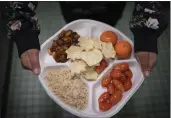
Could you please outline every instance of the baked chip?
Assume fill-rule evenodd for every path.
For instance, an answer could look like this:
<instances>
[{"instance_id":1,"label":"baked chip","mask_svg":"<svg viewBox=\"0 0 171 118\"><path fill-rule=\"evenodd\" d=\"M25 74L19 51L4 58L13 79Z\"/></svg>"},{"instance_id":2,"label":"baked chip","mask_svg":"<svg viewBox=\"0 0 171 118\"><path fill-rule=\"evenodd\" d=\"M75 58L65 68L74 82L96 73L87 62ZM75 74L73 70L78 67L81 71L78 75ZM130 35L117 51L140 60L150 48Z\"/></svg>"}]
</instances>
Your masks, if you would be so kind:
<instances>
[{"instance_id":1,"label":"baked chip","mask_svg":"<svg viewBox=\"0 0 171 118\"><path fill-rule=\"evenodd\" d=\"M93 69L95 68L89 67L91 68L87 68L87 69L83 74L83 75L85 78L86 79L90 81L92 81L97 80L98 76L98 73Z\"/></svg>"},{"instance_id":2,"label":"baked chip","mask_svg":"<svg viewBox=\"0 0 171 118\"><path fill-rule=\"evenodd\" d=\"M93 47L96 49L102 50L102 41L98 39L93 39L94 42Z\"/></svg>"},{"instance_id":3,"label":"baked chip","mask_svg":"<svg viewBox=\"0 0 171 118\"><path fill-rule=\"evenodd\" d=\"M83 51L81 54L81 59L85 61L88 65L88 66L92 66L96 65L102 60L103 56L101 52L101 51L98 50L98 49L94 49L92 50L87 52Z\"/></svg>"},{"instance_id":4,"label":"baked chip","mask_svg":"<svg viewBox=\"0 0 171 118\"><path fill-rule=\"evenodd\" d=\"M81 53L83 49L81 47L77 46L69 46L71 47L67 50L66 51L67 55L67 59L76 60L76 59L80 59Z\"/></svg>"},{"instance_id":5,"label":"baked chip","mask_svg":"<svg viewBox=\"0 0 171 118\"><path fill-rule=\"evenodd\" d=\"M93 49L93 47L94 41L90 38L80 38L79 41L79 45L84 49L82 50L88 51L92 49Z\"/></svg>"},{"instance_id":6,"label":"baked chip","mask_svg":"<svg viewBox=\"0 0 171 118\"><path fill-rule=\"evenodd\" d=\"M108 42L107 44L107 42L103 42L102 45L102 52L105 58L109 59L110 58L115 58L116 54L116 52L112 44L113 43Z\"/></svg>"},{"instance_id":7,"label":"baked chip","mask_svg":"<svg viewBox=\"0 0 171 118\"><path fill-rule=\"evenodd\" d=\"M73 62L71 62L70 69L71 69L71 73L72 75L79 74L82 72L86 71L86 66L87 66L85 62L81 60L76 60Z\"/></svg>"}]
</instances>

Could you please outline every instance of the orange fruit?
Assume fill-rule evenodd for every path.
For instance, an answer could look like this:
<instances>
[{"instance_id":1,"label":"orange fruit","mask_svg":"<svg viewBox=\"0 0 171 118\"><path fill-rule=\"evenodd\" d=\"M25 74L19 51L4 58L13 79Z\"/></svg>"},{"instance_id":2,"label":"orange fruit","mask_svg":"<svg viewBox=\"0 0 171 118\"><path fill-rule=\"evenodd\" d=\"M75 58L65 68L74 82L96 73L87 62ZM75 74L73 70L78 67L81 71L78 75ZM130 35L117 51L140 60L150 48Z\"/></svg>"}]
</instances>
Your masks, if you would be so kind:
<instances>
[{"instance_id":1,"label":"orange fruit","mask_svg":"<svg viewBox=\"0 0 171 118\"><path fill-rule=\"evenodd\" d=\"M117 42L118 38L116 34L114 32L110 31L105 31L105 33L104 31L100 37L101 41L106 42L111 42L114 46Z\"/></svg>"},{"instance_id":2,"label":"orange fruit","mask_svg":"<svg viewBox=\"0 0 171 118\"><path fill-rule=\"evenodd\" d=\"M132 50L131 44L129 42L125 41L119 41L115 46L116 55L120 58L123 59L129 58L131 54Z\"/></svg>"}]
</instances>

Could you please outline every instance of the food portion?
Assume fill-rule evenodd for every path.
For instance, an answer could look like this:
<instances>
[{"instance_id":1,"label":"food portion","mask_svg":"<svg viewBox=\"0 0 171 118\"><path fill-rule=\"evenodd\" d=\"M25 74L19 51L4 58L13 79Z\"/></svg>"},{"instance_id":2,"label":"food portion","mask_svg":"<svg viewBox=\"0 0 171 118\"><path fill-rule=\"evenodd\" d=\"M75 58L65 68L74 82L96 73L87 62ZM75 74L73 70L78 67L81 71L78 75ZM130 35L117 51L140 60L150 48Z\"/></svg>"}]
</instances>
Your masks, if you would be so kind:
<instances>
[{"instance_id":1,"label":"food portion","mask_svg":"<svg viewBox=\"0 0 171 118\"><path fill-rule=\"evenodd\" d=\"M84 61L80 60L75 60L77 61L72 62L70 66L72 76L74 76L76 74L80 74L81 72L85 72L86 70L87 65L86 64Z\"/></svg>"},{"instance_id":2,"label":"food portion","mask_svg":"<svg viewBox=\"0 0 171 118\"><path fill-rule=\"evenodd\" d=\"M88 51L94 48L93 46L94 44L94 40L93 40L90 38L80 38L79 41L79 46L80 46L86 51Z\"/></svg>"},{"instance_id":3,"label":"food portion","mask_svg":"<svg viewBox=\"0 0 171 118\"><path fill-rule=\"evenodd\" d=\"M113 32L111 31L104 31L101 35L100 37L101 41L106 42L110 42L114 45L117 43L118 39L117 35Z\"/></svg>"},{"instance_id":4,"label":"food portion","mask_svg":"<svg viewBox=\"0 0 171 118\"><path fill-rule=\"evenodd\" d=\"M132 51L132 47L131 46L128 42L124 41L119 41L118 43L118 38L116 34L112 31L105 31L101 34L100 39L87 37L81 37L75 32L71 30L66 30L68 31L63 30L58 36L58 38L57 40L53 40L52 46L48 49L49 54L54 58L56 62L65 62L68 60L75 61L79 60L83 60L87 65L86 67L94 67L95 71L99 74L103 72L103 70L107 67L99 66L101 61L105 59L106 60L110 59L114 59L117 57L116 56L120 58L118 59L125 59L130 57Z\"/></svg>"},{"instance_id":5,"label":"food portion","mask_svg":"<svg viewBox=\"0 0 171 118\"><path fill-rule=\"evenodd\" d=\"M115 33L112 31L105 31L101 34L100 38L102 42L109 42L113 44L112 47L113 45L116 54L115 54L118 58L119 59L126 59L130 57L132 52L132 47L130 43L126 41L120 40L120 42L116 34L117 33ZM104 53L107 54L104 56L108 57L108 55L110 55L109 51L108 53ZM109 44L108 46L106 45L108 47L110 46L109 50L110 49L112 49L111 47Z\"/></svg>"},{"instance_id":6,"label":"food portion","mask_svg":"<svg viewBox=\"0 0 171 118\"><path fill-rule=\"evenodd\" d=\"M102 43L102 52L105 58L109 59L110 58L114 59L116 55L116 51L115 51L113 46L112 43Z\"/></svg>"},{"instance_id":7,"label":"food portion","mask_svg":"<svg viewBox=\"0 0 171 118\"><path fill-rule=\"evenodd\" d=\"M111 81L111 77L107 75L107 76L104 77L101 82L101 86L103 87L107 87L108 85Z\"/></svg>"},{"instance_id":8,"label":"food portion","mask_svg":"<svg viewBox=\"0 0 171 118\"><path fill-rule=\"evenodd\" d=\"M94 43L93 44L93 48L97 49L102 50L102 44L103 42L102 41L97 39L93 39Z\"/></svg>"},{"instance_id":9,"label":"food portion","mask_svg":"<svg viewBox=\"0 0 171 118\"><path fill-rule=\"evenodd\" d=\"M88 54L86 53L93 53L89 56L91 59L91 55L92 56L97 53L99 53L97 54L102 56L101 60L102 58L111 59L109 58L114 59L116 54L114 47L113 48L112 43L108 42L103 42L96 38L85 38L81 37L80 39L79 37L79 43L73 47L72 45L67 51L66 49L66 52L67 54L74 55L76 54L76 57L80 57L80 55L79 55L80 53L77 53L81 51L82 54L83 52L83 55L90 55ZM75 58L71 56L71 58L69 55L68 59L75 60ZM91 60L93 60L92 58Z\"/></svg>"},{"instance_id":10,"label":"food portion","mask_svg":"<svg viewBox=\"0 0 171 118\"><path fill-rule=\"evenodd\" d=\"M75 75L84 77L85 79L89 81L93 81L97 80L98 77L100 73L102 73L104 69L108 66L107 62L104 60L100 61L100 65L98 66L89 66L88 63L87 65L85 61L81 60L74 60L76 61L71 62L71 66L70 67L72 75L73 76ZM102 65L102 62L106 64L104 65Z\"/></svg>"},{"instance_id":11,"label":"food portion","mask_svg":"<svg viewBox=\"0 0 171 118\"><path fill-rule=\"evenodd\" d=\"M103 72L104 70L108 65L109 64L105 61L107 60L102 59L99 65L95 66L95 71L99 74Z\"/></svg>"},{"instance_id":12,"label":"food portion","mask_svg":"<svg viewBox=\"0 0 171 118\"><path fill-rule=\"evenodd\" d=\"M80 35L79 35L75 32L74 32L71 30L66 30L68 31L63 30L58 36L59 37L55 40L53 40L52 45L48 50L49 55L51 55L54 59L57 62L61 62L63 63L67 61L68 59L67 60L67 55L66 50L72 45L76 45L78 42L79 37L80 39Z\"/></svg>"},{"instance_id":13,"label":"food portion","mask_svg":"<svg viewBox=\"0 0 171 118\"><path fill-rule=\"evenodd\" d=\"M88 102L88 91L87 87L84 82L80 79L80 76L72 76L71 74L71 70L68 68L61 68L57 69L49 70L45 79L47 83L48 86L53 93L62 101L68 105L74 108L79 109L83 109L87 106Z\"/></svg>"},{"instance_id":14,"label":"food portion","mask_svg":"<svg viewBox=\"0 0 171 118\"><path fill-rule=\"evenodd\" d=\"M96 38L85 38L81 37L80 39L79 37L79 43L76 45L72 46L71 45L67 51L66 49L67 57L67 58L71 60L71 65L75 64L73 65L74 68L70 67L73 69L76 69L72 71L72 75L76 74L85 77L85 79L90 80L88 81L93 81L97 79L99 75L100 74L101 74L108 65L107 61L106 60L110 59L114 59L116 54L116 53L112 44L113 43L107 42L103 42ZM85 63L84 66L86 69L81 70L80 67L80 65L74 63L81 60ZM85 65L86 63L86 67Z\"/></svg>"},{"instance_id":15,"label":"food portion","mask_svg":"<svg viewBox=\"0 0 171 118\"><path fill-rule=\"evenodd\" d=\"M81 78L84 78L89 81L96 81L100 74L102 74L112 60L119 59L128 59L131 55L132 51L132 47L130 43L124 40L120 41L116 33L112 31L105 31L101 34L100 39L96 38L88 37L80 37L80 35L75 32L71 30L63 30L58 36L58 38L52 42L52 46L48 50L49 54L53 57L56 62L60 63L64 63L70 60L69 68L62 68L51 70L49 70L46 79L48 86L53 93L62 101L68 105L74 108L79 109L83 109L87 106L88 102L88 91L87 87ZM111 71L101 80L101 84L102 88L106 88L106 91L99 96L98 101L99 105L99 109L104 112L110 110L112 107L120 102L123 96L123 93L129 91L132 87L133 84L132 81L133 74L130 68L128 63L123 62L118 64L114 65Z\"/></svg>"},{"instance_id":16,"label":"food portion","mask_svg":"<svg viewBox=\"0 0 171 118\"><path fill-rule=\"evenodd\" d=\"M105 31L101 34L100 39L88 37L80 37L80 35L75 32L71 30L66 30L68 31L63 30L58 36L58 37L55 41L54 39L52 45L48 50L49 54L54 58L56 62L60 62L64 63L65 62L69 59L73 60L73 61L77 59L82 59L90 66L96 65L102 58L109 59L115 59L116 55L118 58L119 59L126 59L130 57L132 52L132 47L130 43L126 41L117 41L119 40L117 35L115 32L111 31ZM95 59L91 59L94 57L90 57L94 55ZM86 56L89 55L91 55L90 56ZM103 58L102 56L103 54ZM97 59L98 57L98 61Z\"/></svg>"},{"instance_id":17,"label":"food portion","mask_svg":"<svg viewBox=\"0 0 171 118\"><path fill-rule=\"evenodd\" d=\"M123 96L123 92L125 92L129 91L132 87L132 78L133 74L130 68L128 63L123 62L123 63L118 64L113 66L113 67L110 73L104 77L101 81L101 85L103 88L107 88L107 92L102 93L99 98L98 101L99 105L99 109L104 112L109 110L115 105L118 103L119 103Z\"/></svg>"},{"instance_id":18,"label":"food portion","mask_svg":"<svg viewBox=\"0 0 171 118\"><path fill-rule=\"evenodd\" d=\"M73 46L69 46L71 47L67 50L66 51L67 55L67 59L76 60L76 59L80 59L81 58L81 54L83 49L80 47L72 45Z\"/></svg>"},{"instance_id":19,"label":"food portion","mask_svg":"<svg viewBox=\"0 0 171 118\"><path fill-rule=\"evenodd\" d=\"M85 61L87 64L87 65L91 67L92 66L94 66L98 64L99 62L100 64L100 62L103 58L103 56L101 52L99 51L101 50L95 49L94 49L90 51L85 52L87 51L83 51L81 54L81 59Z\"/></svg>"},{"instance_id":20,"label":"food portion","mask_svg":"<svg viewBox=\"0 0 171 118\"><path fill-rule=\"evenodd\" d=\"M130 57L132 52L132 48L129 42L125 41L119 41L115 46L116 53L119 58L122 59L126 59Z\"/></svg>"},{"instance_id":21,"label":"food portion","mask_svg":"<svg viewBox=\"0 0 171 118\"><path fill-rule=\"evenodd\" d=\"M98 74L94 69L93 67L89 67L89 69L88 67L86 71L82 73L82 77L83 75L87 80L92 81L93 81L97 80L98 76Z\"/></svg>"}]
</instances>

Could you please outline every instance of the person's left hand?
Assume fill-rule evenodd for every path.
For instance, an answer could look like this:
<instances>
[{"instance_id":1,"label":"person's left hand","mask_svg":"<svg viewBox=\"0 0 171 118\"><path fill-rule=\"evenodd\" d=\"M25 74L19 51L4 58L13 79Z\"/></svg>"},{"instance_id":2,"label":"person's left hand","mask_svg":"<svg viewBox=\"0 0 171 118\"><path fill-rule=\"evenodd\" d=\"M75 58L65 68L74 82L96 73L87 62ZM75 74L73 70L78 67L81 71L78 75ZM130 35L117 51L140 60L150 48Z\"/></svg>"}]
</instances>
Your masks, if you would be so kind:
<instances>
[{"instance_id":1,"label":"person's left hand","mask_svg":"<svg viewBox=\"0 0 171 118\"><path fill-rule=\"evenodd\" d=\"M137 58L138 56L138 60L141 65L142 71L145 77L147 77L151 74L150 73L155 65L157 60L157 54L152 52L138 52L139 53L136 53Z\"/></svg>"},{"instance_id":2,"label":"person's left hand","mask_svg":"<svg viewBox=\"0 0 171 118\"><path fill-rule=\"evenodd\" d=\"M31 49L29 50L28 50L23 53L22 52L20 59L21 57L21 63L24 69L31 70L34 74L38 75L40 72L39 56L39 50L35 49Z\"/></svg>"}]
</instances>

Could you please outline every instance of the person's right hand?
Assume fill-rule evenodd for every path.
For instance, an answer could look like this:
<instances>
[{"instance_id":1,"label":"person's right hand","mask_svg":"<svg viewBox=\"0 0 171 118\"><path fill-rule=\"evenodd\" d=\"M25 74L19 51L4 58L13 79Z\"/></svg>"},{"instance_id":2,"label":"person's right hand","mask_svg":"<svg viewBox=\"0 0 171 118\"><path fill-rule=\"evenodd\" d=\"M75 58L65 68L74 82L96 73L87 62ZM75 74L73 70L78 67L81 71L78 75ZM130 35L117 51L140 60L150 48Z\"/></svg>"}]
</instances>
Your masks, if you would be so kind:
<instances>
[{"instance_id":1,"label":"person's right hand","mask_svg":"<svg viewBox=\"0 0 171 118\"><path fill-rule=\"evenodd\" d=\"M157 54L152 52L137 52L136 55L140 64L141 64L142 71L145 77L147 77L151 74L150 73L155 65L157 60Z\"/></svg>"},{"instance_id":2,"label":"person's right hand","mask_svg":"<svg viewBox=\"0 0 171 118\"><path fill-rule=\"evenodd\" d=\"M37 49L31 49L29 50L28 50L21 54L21 63L24 69L30 70L35 74L37 75L40 74L40 70L39 57L39 50Z\"/></svg>"}]
</instances>

